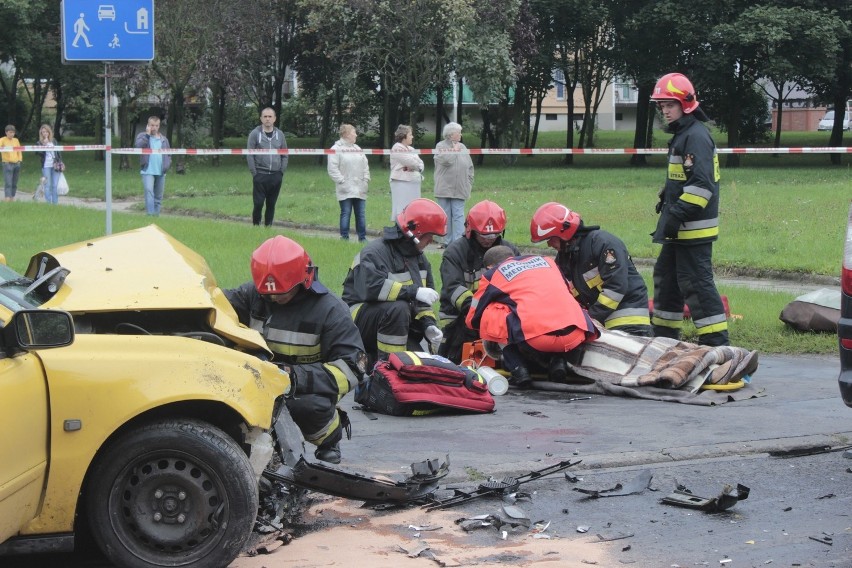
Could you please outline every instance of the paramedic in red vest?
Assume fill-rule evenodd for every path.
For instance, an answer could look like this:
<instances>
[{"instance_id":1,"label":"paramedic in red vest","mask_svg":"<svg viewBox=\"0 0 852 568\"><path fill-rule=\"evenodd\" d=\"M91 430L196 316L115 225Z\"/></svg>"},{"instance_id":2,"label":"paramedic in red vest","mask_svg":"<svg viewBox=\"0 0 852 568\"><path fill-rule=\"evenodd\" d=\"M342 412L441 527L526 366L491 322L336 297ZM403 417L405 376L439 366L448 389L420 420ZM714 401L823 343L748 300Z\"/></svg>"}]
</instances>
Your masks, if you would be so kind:
<instances>
[{"instance_id":1,"label":"paramedic in red vest","mask_svg":"<svg viewBox=\"0 0 852 568\"><path fill-rule=\"evenodd\" d=\"M485 256L487 271L483 275L466 319L467 326L478 330L483 340L498 343L502 349L502 365L511 372L510 384L518 388L529 388L531 380L529 367L535 365L547 370L548 378L553 381L564 381L567 376L567 362L571 352L586 342L596 340L600 333L588 315L572 296L560 271L553 259L535 255L515 256L510 248L501 246L490 249Z\"/></svg>"},{"instance_id":2,"label":"paramedic in red vest","mask_svg":"<svg viewBox=\"0 0 852 568\"><path fill-rule=\"evenodd\" d=\"M434 282L430 263L423 252L435 235L446 235L447 218L442 208L435 202L424 198L417 198L410 203L397 215L395 226L385 227L382 237L367 244L355 257L343 285L343 300L349 305L352 318L360 332L371 366L378 360L386 359L390 353L410 350L421 351L424 337L436 352L443 336L432 307L439 299Z\"/></svg>"},{"instance_id":3,"label":"paramedic in red vest","mask_svg":"<svg viewBox=\"0 0 852 568\"><path fill-rule=\"evenodd\" d=\"M260 332L274 355L272 360L289 373L294 388L286 401L289 412L307 441L317 446L315 456L320 460L332 463L341 462L340 442L344 429L349 435L350 427L346 414L335 407L341 398L361 382L366 372L366 356L358 330L353 323L346 305L316 279L316 269L305 250L296 242L281 235L267 240L254 251L251 258L252 281L224 293L236 312L240 322Z\"/></svg>"},{"instance_id":4,"label":"paramedic in red vest","mask_svg":"<svg viewBox=\"0 0 852 568\"><path fill-rule=\"evenodd\" d=\"M712 346L729 345L727 320L723 304L715 285L712 269L712 245L718 237L719 189L720 174L717 151L708 129L702 122L709 120L699 105L693 86L686 77L678 73L670 73L658 80L650 99L656 101L667 125L667 131L673 134L669 147L666 183L659 195L657 211L660 215L652 242L663 244L654 269L654 310L651 321L654 335L679 339L683 322L684 302L688 307L699 338L696 343Z\"/></svg>"},{"instance_id":5,"label":"paramedic in red vest","mask_svg":"<svg viewBox=\"0 0 852 568\"><path fill-rule=\"evenodd\" d=\"M549 246L557 251L555 261L570 284L570 290L581 306L588 310L590 316L603 324L606 329L620 331L637 336L647 337L651 335L647 288L643 279L635 267L625 245L621 239L597 226L586 226L579 214L559 203L551 202L540 206L531 219L530 230L532 242L546 241Z\"/></svg>"},{"instance_id":6,"label":"paramedic in red vest","mask_svg":"<svg viewBox=\"0 0 852 568\"><path fill-rule=\"evenodd\" d=\"M440 270L442 284L439 316L444 337L438 353L456 363L460 363L463 344L480 339L477 332L466 327L465 321L473 295L476 291L485 266L483 258L486 252L494 246L510 246L515 256L521 253L514 245L503 239L506 225L506 215L504 210L494 202L486 200L473 205L466 218L464 237L455 240L449 244L443 254Z\"/></svg>"}]
</instances>

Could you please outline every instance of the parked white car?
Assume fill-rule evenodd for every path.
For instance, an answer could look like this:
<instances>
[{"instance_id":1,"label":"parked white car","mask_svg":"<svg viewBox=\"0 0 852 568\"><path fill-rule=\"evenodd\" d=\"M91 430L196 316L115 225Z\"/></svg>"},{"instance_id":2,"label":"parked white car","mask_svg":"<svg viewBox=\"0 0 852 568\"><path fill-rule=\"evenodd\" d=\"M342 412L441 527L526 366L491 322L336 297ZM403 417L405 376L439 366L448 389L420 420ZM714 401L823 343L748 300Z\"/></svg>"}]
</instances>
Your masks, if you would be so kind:
<instances>
[{"instance_id":1,"label":"parked white car","mask_svg":"<svg viewBox=\"0 0 852 568\"><path fill-rule=\"evenodd\" d=\"M833 128L835 117L835 110L829 110L818 124L817 131L831 131ZM846 110L843 122L843 131L850 131L850 122L852 122L852 111Z\"/></svg>"}]
</instances>

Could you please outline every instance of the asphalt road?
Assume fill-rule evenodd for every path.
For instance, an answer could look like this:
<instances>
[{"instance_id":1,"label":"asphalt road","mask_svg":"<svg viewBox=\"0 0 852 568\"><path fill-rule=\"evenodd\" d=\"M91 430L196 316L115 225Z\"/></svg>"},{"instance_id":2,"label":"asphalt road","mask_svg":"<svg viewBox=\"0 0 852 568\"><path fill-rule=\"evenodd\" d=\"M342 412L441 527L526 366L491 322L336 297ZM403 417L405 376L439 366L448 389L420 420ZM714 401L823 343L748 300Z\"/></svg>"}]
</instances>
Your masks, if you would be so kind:
<instances>
[{"instance_id":1,"label":"asphalt road","mask_svg":"<svg viewBox=\"0 0 852 568\"><path fill-rule=\"evenodd\" d=\"M614 560L612 567L635 560L636 566L718 566L720 560L732 559L720 566L764 566L767 561L780 566L852 567L852 521L849 517L852 460L842 456L852 441L852 410L842 405L837 385L837 357L763 357L752 382L757 397L710 407L608 396L572 401L566 393L514 391L496 399L496 412L485 415L437 415L407 418L368 415L351 409L354 436L342 444L345 468L394 476L408 471L411 463L430 458L450 457L450 474L444 481L473 488L484 479L519 475L565 460L583 460L570 471L583 479L574 484L559 475L526 483L522 490L533 492L532 501L516 503L532 521L552 521L548 532L563 539L594 539L596 534L633 533L632 537L600 544ZM679 482L701 497L715 497L725 484L750 486L751 495L728 512L714 515L659 504L660 497L674 490ZM587 499L573 488L603 489L629 481L645 468L653 471L652 487L640 495ZM57 566L103 566L96 561L65 555L0 561L3 567ZM473 533L451 533L458 547L479 543L493 549L505 541L482 529ZM478 499L454 511L460 518L499 511L499 501ZM509 556L492 559L498 565L535 565L539 560ZM790 459L770 457L773 453L799 454L816 451L828 453ZM324 531L333 524L326 519L305 530ZM339 565L353 565L350 551L342 551ZM273 554L263 566L283 566ZM589 533L576 533L580 525L589 527ZM367 511L363 515L379 517L384 513ZM354 404L349 397L342 404L348 409ZM528 539L525 532L508 538ZM539 559L542 563L557 560L550 556Z\"/></svg>"}]
</instances>

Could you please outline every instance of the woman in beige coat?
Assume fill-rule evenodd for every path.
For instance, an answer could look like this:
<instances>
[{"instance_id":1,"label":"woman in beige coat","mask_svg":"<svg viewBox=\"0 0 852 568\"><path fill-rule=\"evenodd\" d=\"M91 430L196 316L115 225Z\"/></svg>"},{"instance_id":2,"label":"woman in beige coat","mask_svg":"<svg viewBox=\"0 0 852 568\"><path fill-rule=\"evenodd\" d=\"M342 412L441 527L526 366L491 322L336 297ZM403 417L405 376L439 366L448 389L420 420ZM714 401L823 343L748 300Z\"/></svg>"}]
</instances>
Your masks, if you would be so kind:
<instances>
[{"instance_id":1,"label":"woman in beige coat","mask_svg":"<svg viewBox=\"0 0 852 568\"><path fill-rule=\"evenodd\" d=\"M411 145L413 141L413 132L411 126L405 125L399 125L394 136L394 144L391 150L390 159L391 170L390 175L390 183L392 203L391 219L392 223L406 206L413 200L421 197L421 184L423 177L422 172L424 168L424 163Z\"/></svg>"},{"instance_id":2,"label":"woman in beige coat","mask_svg":"<svg viewBox=\"0 0 852 568\"><path fill-rule=\"evenodd\" d=\"M328 174L335 183L336 195L340 208L340 239L349 240L350 220L353 209L355 216L356 231L360 242L366 242L366 226L365 213L368 183L371 179L367 157L356 143L357 133L355 127L350 124L342 124L339 129L340 138L331 149L336 151L329 156L327 166Z\"/></svg>"},{"instance_id":3,"label":"woman in beige coat","mask_svg":"<svg viewBox=\"0 0 852 568\"><path fill-rule=\"evenodd\" d=\"M449 245L452 241L462 237L465 230L464 224L465 216L465 202L470 197L474 175L474 167L468 149L461 141L462 126L455 122L449 122L443 129L443 140L436 145L434 156L435 171L434 176L434 194L437 201L444 210L448 219L448 231L443 243L444 246Z\"/></svg>"}]
</instances>

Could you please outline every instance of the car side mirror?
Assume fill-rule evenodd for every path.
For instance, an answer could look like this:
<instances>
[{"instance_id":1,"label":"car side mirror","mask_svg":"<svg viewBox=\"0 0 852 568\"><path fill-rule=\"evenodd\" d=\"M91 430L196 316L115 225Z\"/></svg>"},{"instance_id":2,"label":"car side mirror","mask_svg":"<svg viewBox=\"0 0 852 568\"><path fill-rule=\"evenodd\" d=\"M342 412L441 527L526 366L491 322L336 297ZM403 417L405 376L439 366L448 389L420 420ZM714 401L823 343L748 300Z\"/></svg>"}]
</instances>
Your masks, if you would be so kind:
<instances>
[{"instance_id":1,"label":"car side mirror","mask_svg":"<svg viewBox=\"0 0 852 568\"><path fill-rule=\"evenodd\" d=\"M69 313L56 310L22 310L15 313L4 330L7 346L25 350L61 347L69 345L74 341L74 332L73 319Z\"/></svg>"}]
</instances>

